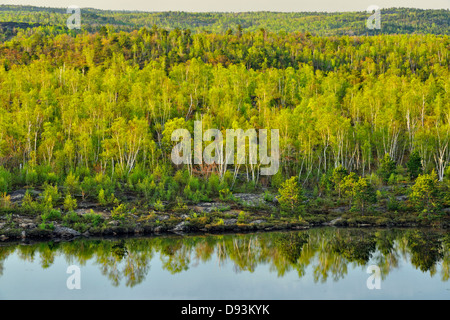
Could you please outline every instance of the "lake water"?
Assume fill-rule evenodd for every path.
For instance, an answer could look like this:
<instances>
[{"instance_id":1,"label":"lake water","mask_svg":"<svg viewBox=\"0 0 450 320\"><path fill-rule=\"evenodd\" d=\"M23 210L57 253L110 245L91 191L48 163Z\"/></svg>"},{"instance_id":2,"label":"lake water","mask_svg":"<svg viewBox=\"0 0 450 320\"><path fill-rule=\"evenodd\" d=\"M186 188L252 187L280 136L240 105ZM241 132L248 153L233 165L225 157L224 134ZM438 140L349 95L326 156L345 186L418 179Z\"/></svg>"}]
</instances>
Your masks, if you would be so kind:
<instances>
[{"instance_id":1,"label":"lake water","mask_svg":"<svg viewBox=\"0 0 450 320\"><path fill-rule=\"evenodd\" d=\"M425 230L391 230L319 228L305 231L203 236L164 236L141 238L87 240L81 239L67 242L17 243L2 243L0 247L0 299L158 299L256 300L345 299L450 299L450 235L444 232ZM377 269L381 274L377 280Z\"/></svg>"}]
</instances>

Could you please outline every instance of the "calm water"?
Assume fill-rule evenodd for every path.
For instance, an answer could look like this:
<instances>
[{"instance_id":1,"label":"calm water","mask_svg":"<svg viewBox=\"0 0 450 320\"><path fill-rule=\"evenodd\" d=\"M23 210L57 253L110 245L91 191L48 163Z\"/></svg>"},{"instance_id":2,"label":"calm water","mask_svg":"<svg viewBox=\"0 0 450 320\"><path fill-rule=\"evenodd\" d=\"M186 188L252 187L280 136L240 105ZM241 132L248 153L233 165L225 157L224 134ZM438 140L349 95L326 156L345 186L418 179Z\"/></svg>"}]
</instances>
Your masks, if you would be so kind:
<instances>
[{"instance_id":1,"label":"calm water","mask_svg":"<svg viewBox=\"0 0 450 320\"><path fill-rule=\"evenodd\" d=\"M252 299L296 299L450 299L450 234L435 231L413 230L361 230L322 228L305 231L212 236L168 236L114 240L78 240L70 242L49 242L30 244L1 244L0 249L0 299L217 299L221 300ZM368 289L367 282L372 273L367 272L370 265L378 266L381 274L380 289ZM80 284L80 289L68 289L68 278L70 284ZM69 266L79 267L78 271L67 273Z\"/></svg>"}]
</instances>

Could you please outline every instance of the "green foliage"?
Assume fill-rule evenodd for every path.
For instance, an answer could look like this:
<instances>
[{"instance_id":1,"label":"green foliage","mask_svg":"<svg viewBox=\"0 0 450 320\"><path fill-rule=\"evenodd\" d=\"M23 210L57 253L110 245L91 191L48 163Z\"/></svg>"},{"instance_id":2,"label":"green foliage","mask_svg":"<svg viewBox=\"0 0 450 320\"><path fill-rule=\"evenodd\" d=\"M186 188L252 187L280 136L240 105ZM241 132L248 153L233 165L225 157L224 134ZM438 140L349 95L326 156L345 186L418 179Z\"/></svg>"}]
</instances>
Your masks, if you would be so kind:
<instances>
[{"instance_id":1,"label":"green foliage","mask_svg":"<svg viewBox=\"0 0 450 320\"><path fill-rule=\"evenodd\" d=\"M105 206L108 204L108 203L105 197L105 193L103 189L101 188L98 194L98 198L97 198L100 205Z\"/></svg>"},{"instance_id":2,"label":"green foliage","mask_svg":"<svg viewBox=\"0 0 450 320\"><path fill-rule=\"evenodd\" d=\"M71 198L73 197L69 194L67 194L64 200L64 204L63 206L66 211L72 211L77 208L77 202L75 198Z\"/></svg>"},{"instance_id":3,"label":"green foliage","mask_svg":"<svg viewBox=\"0 0 450 320\"><path fill-rule=\"evenodd\" d=\"M367 205L376 203L377 199L375 189L366 178L359 177L358 181L354 184L354 196L356 204L359 210L363 213L366 209Z\"/></svg>"},{"instance_id":4,"label":"green foliage","mask_svg":"<svg viewBox=\"0 0 450 320\"><path fill-rule=\"evenodd\" d=\"M341 180L340 184L340 188L342 193L346 199L349 199L350 205L351 207L353 199L355 195L354 190L355 192L355 185L357 184L358 180L358 179L357 175L353 172L352 172L346 176Z\"/></svg>"},{"instance_id":5,"label":"green foliage","mask_svg":"<svg viewBox=\"0 0 450 320\"><path fill-rule=\"evenodd\" d=\"M445 85L449 77L450 56L446 54L449 30L449 11L442 10L390 9L383 23L383 33L368 31L362 21L367 19L366 13L245 13L240 15L217 13L178 14L106 12L87 8L82 33L53 25L33 27L31 22L65 25L64 14L55 9L42 8L36 12L28 7L7 7L0 9L0 20L14 24L20 21L29 31L17 25L0 34L0 51L4 61L0 62L0 112L0 157L4 166L0 167L0 193L27 186L62 185L73 198L81 193L83 200L97 201L105 206L114 204L115 197L134 190L148 204L163 200L172 203L180 196L195 203L218 197L227 202L231 192L259 192L262 186L283 189L286 177L297 176L299 183L316 197L330 196L334 192L359 206L368 201L356 196L357 177L349 178L351 170L368 178L372 186L379 187L381 182L395 186L408 180L399 168L406 167L412 179L436 166L441 181L445 162L450 160L445 148L448 143L448 91ZM221 177L216 174L218 167L205 165L174 166L170 159L172 131L182 128L192 131L195 120L202 120L204 129L217 128L223 132L232 128L278 128L280 132L280 168L274 176L261 177L258 165L228 165ZM46 194L41 204L43 209L48 210L57 204L56 194ZM292 211L296 196L283 198L283 210ZM386 150L397 157L399 166L386 154ZM28 198L23 207L33 208L33 201ZM419 151L407 156L412 147ZM351 38L348 33L365 36ZM181 29L172 31L174 23ZM138 29L151 24L156 27Z\"/></svg>"},{"instance_id":6,"label":"green foliage","mask_svg":"<svg viewBox=\"0 0 450 320\"><path fill-rule=\"evenodd\" d=\"M377 173L383 180L386 184L388 182L392 174L395 174L396 167L396 163L395 161L391 159L390 155L386 153L382 159L380 160L379 167L377 171Z\"/></svg>"},{"instance_id":7,"label":"green foliage","mask_svg":"<svg viewBox=\"0 0 450 320\"><path fill-rule=\"evenodd\" d=\"M52 209L48 211L41 214L41 218L43 222L50 221L61 220L62 216L60 211L58 210Z\"/></svg>"},{"instance_id":8,"label":"green foliage","mask_svg":"<svg viewBox=\"0 0 450 320\"><path fill-rule=\"evenodd\" d=\"M220 188L220 179L218 175L214 173L213 172L209 178L208 177L207 187L207 191L208 195L213 196L217 196L219 192Z\"/></svg>"},{"instance_id":9,"label":"green foliage","mask_svg":"<svg viewBox=\"0 0 450 320\"><path fill-rule=\"evenodd\" d=\"M54 230L55 226L54 228L54 224L53 222L49 223L43 222L42 223L38 225L39 229L44 230Z\"/></svg>"},{"instance_id":10,"label":"green foliage","mask_svg":"<svg viewBox=\"0 0 450 320\"><path fill-rule=\"evenodd\" d=\"M264 194L263 198L264 198L265 201L269 202L273 202L275 198L275 196L271 193L269 191L265 191Z\"/></svg>"},{"instance_id":11,"label":"green foliage","mask_svg":"<svg viewBox=\"0 0 450 320\"><path fill-rule=\"evenodd\" d=\"M237 222L241 224L243 224L246 220L246 213L244 211L240 211L238 215L238 217Z\"/></svg>"},{"instance_id":12,"label":"green foliage","mask_svg":"<svg viewBox=\"0 0 450 320\"><path fill-rule=\"evenodd\" d=\"M22 208L28 211L34 212L38 210L38 206L39 206L37 202L35 202L30 192L27 190L22 201Z\"/></svg>"},{"instance_id":13,"label":"green foliage","mask_svg":"<svg viewBox=\"0 0 450 320\"><path fill-rule=\"evenodd\" d=\"M11 191L12 183L12 177L10 172L2 166L0 166L0 192L5 193Z\"/></svg>"},{"instance_id":14,"label":"green foliage","mask_svg":"<svg viewBox=\"0 0 450 320\"><path fill-rule=\"evenodd\" d=\"M303 193L302 189L298 184L298 178L294 176L287 180L282 184L280 189L278 190L280 195L277 199L278 199L282 211L292 214L295 213L302 213L304 208L303 203Z\"/></svg>"},{"instance_id":15,"label":"green foliage","mask_svg":"<svg viewBox=\"0 0 450 320\"><path fill-rule=\"evenodd\" d=\"M414 185L410 189L409 198L411 202L418 210L422 210L425 213L433 213L439 208L441 204L441 200L439 194L439 184L436 172L434 171L430 174L423 174L418 176Z\"/></svg>"},{"instance_id":16,"label":"green foliage","mask_svg":"<svg viewBox=\"0 0 450 320\"><path fill-rule=\"evenodd\" d=\"M348 175L348 171L342 166L338 166L333 170L330 181L334 184L336 190L338 191L339 197L341 197L341 191L342 184L341 184L344 178Z\"/></svg>"},{"instance_id":17,"label":"green foliage","mask_svg":"<svg viewBox=\"0 0 450 320\"><path fill-rule=\"evenodd\" d=\"M91 212L88 213L83 216L84 219L94 227L96 227L102 224L104 220L104 219L101 214L94 213L91 209Z\"/></svg>"},{"instance_id":18,"label":"green foliage","mask_svg":"<svg viewBox=\"0 0 450 320\"><path fill-rule=\"evenodd\" d=\"M408 172L409 175L411 179L416 179L423 171L422 164L422 160L418 151L413 151L410 155L408 162L406 164Z\"/></svg>"},{"instance_id":19,"label":"green foliage","mask_svg":"<svg viewBox=\"0 0 450 320\"><path fill-rule=\"evenodd\" d=\"M129 211L127 207L124 203L122 203L113 208L113 209L111 212L111 218L115 220L122 220L122 221L126 219L129 213Z\"/></svg>"},{"instance_id":20,"label":"green foliage","mask_svg":"<svg viewBox=\"0 0 450 320\"><path fill-rule=\"evenodd\" d=\"M228 189L230 188L225 188L220 190L219 191L219 197L221 201L232 201L234 198L232 192Z\"/></svg>"},{"instance_id":21,"label":"green foliage","mask_svg":"<svg viewBox=\"0 0 450 320\"><path fill-rule=\"evenodd\" d=\"M78 193L80 188L79 179L74 173L70 172L67 176L64 183L64 186L70 194L73 194Z\"/></svg>"},{"instance_id":22,"label":"green foliage","mask_svg":"<svg viewBox=\"0 0 450 320\"><path fill-rule=\"evenodd\" d=\"M62 217L64 225L69 226L76 223L77 222L79 222L81 218L80 217L76 212L72 211L71 211L67 213Z\"/></svg>"},{"instance_id":23,"label":"green foliage","mask_svg":"<svg viewBox=\"0 0 450 320\"><path fill-rule=\"evenodd\" d=\"M43 190L41 204L44 208L50 209L54 207L53 206L57 204L61 197L61 195L58 190L58 188L56 185L54 186L47 184L44 187L44 192Z\"/></svg>"},{"instance_id":24,"label":"green foliage","mask_svg":"<svg viewBox=\"0 0 450 320\"><path fill-rule=\"evenodd\" d=\"M157 200L154 204L154 206L155 210L162 211L166 210L165 209L164 205L163 204L160 200Z\"/></svg>"}]
</instances>

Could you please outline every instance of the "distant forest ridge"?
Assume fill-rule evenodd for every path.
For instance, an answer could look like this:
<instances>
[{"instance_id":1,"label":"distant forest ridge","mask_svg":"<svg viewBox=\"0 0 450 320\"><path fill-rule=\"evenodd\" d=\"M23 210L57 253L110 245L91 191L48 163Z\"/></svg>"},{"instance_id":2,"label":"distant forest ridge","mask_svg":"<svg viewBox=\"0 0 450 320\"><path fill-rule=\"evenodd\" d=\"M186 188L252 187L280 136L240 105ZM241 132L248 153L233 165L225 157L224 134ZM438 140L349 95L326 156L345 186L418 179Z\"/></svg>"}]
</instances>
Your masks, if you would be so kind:
<instances>
[{"instance_id":1,"label":"distant forest ridge","mask_svg":"<svg viewBox=\"0 0 450 320\"><path fill-rule=\"evenodd\" d=\"M245 12L235 13L213 12L200 13L180 12L113 11L87 8L81 8L81 17L82 29L89 32L97 32L103 27L111 28L115 31L131 31L145 27L150 29L154 26L169 30L179 29L184 30L189 29L193 32L230 33L241 32L254 32L263 29L267 32L282 33L301 32L321 36L392 34L427 34L450 35L450 10L446 9L436 10L428 10L409 8L390 8L381 10L381 30L369 30L366 26L366 21L372 14L365 12L337 12L333 13L321 12ZM0 28L4 32L14 34L20 29L39 26L58 28L67 32L66 23L68 17L67 8L56 8L10 5L0 5Z\"/></svg>"}]
</instances>

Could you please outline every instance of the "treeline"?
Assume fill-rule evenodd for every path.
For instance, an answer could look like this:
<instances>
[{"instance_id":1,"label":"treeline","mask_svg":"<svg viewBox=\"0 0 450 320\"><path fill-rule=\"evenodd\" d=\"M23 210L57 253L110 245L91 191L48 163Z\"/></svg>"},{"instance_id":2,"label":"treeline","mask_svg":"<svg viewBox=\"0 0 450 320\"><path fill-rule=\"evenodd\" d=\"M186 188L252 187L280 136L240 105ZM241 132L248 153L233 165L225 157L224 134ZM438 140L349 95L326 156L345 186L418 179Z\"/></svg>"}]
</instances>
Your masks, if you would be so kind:
<instances>
[{"instance_id":1,"label":"treeline","mask_svg":"<svg viewBox=\"0 0 450 320\"><path fill-rule=\"evenodd\" d=\"M255 32L261 29L271 32L284 34L294 32L309 33L322 36L343 35L403 34L450 34L450 10L425 10L409 8L396 8L382 9L382 29L373 31L366 28L366 21L371 14L364 12L349 12L337 13L315 12L294 12L290 13L274 12L211 13L161 12L108 11L89 8L82 8L82 29L89 32L99 31L102 26L112 27L117 31L129 32L144 27L150 28L154 25L168 30L189 29L194 33L208 32L223 34L229 32ZM0 21L7 22L20 22L35 23L65 28L68 16L66 8L47 8L27 6L1 5L0 10Z\"/></svg>"},{"instance_id":2,"label":"treeline","mask_svg":"<svg viewBox=\"0 0 450 320\"><path fill-rule=\"evenodd\" d=\"M295 175L303 186L316 187L338 167L365 176L377 173L384 161L405 171L413 153L421 173L436 172L438 181L448 177L450 119L449 36L423 35L402 35L363 37L317 37L299 33L281 35L262 31L238 34L192 34L187 31L168 31L156 28L130 32L113 32L104 28L100 33L52 36L39 29L22 33L0 46L0 164L0 191L6 192L21 186L39 186L47 183L71 186L84 186L83 195L97 197L102 189L104 198L109 198L118 184L154 199L173 200L178 193L201 198L206 187L209 194L218 194L221 182L231 189L241 183L279 187L283 181ZM225 130L229 128L280 129L280 172L273 177L263 178L259 175L260 166L250 164L223 168L199 165L182 172L172 162L170 156L172 148L171 133L178 128L192 129L194 120L202 120L204 128ZM415 179L417 175L409 177L398 169L399 181Z\"/></svg>"}]
</instances>

